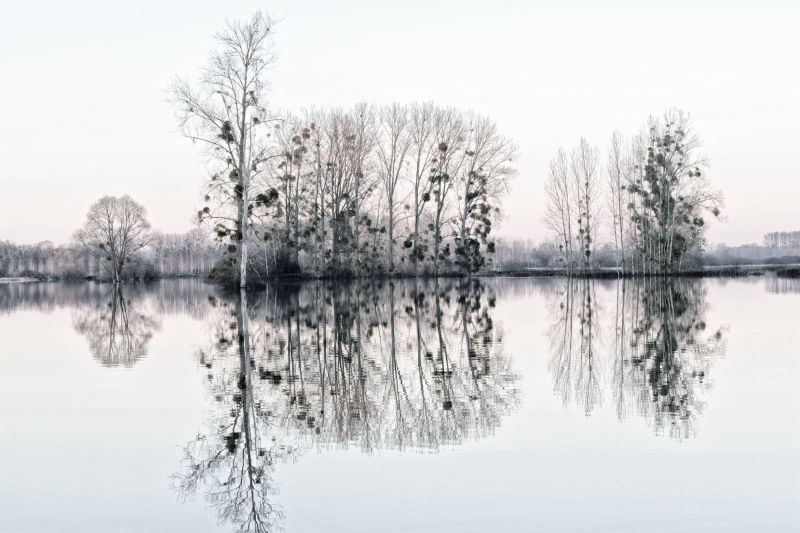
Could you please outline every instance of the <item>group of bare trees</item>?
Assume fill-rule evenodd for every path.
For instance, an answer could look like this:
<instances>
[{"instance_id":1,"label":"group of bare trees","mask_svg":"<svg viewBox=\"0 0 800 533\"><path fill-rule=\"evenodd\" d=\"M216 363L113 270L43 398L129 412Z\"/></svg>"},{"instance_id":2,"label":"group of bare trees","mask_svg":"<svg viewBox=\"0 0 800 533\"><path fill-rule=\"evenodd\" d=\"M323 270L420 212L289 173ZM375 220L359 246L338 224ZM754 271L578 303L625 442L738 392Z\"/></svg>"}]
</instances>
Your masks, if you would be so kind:
<instances>
[{"instance_id":1,"label":"group of bare trees","mask_svg":"<svg viewBox=\"0 0 800 533\"><path fill-rule=\"evenodd\" d=\"M344 275L383 272L436 273L449 268L471 273L481 268L494 246L489 236L499 208L499 200L513 174L516 149L488 117L428 104L376 106L362 102L346 110L313 108L298 116L273 111L266 106L266 70L274 60L273 20L259 12L247 23L231 23L218 37L219 47L196 87L179 79L171 88L183 134L201 145L209 156L211 173L199 219L210 223L217 237L226 243L228 269L241 287L247 285L249 271L259 275L302 271L318 275Z\"/></svg>"},{"instance_id":2,"label":"group of bare trees","mask_svg":"<svg viewBox=\"0 0 800 533\"><path fill-rule=\"evenodd\" d=\"M220 248L203 228L195 228L185 233L169 234L156 231L151 234L145 256L152 266L155 273L159 277L196 276L202 276L209 272L220 256Z\"/></svg>"},{"instance_id":3,"label":"group of bare trees","mask_svg":"<svg viewBox=\"0 0 800 533\"><path fill-rule=\"evenodd\" d=\"M568 153L562 148L551 161L545 188L547 203L545 223L552 232L564 257L564 264L569 269L578 267L584 271L590 265L598 231L598 203L600 191L598 164L598 150L589 144L585 138L581 138L577 146Z\"/></svg>"},{"instance_id":4,"label":"group of bare trees","mask_svg":"<svg viewBox=\"0 0 800 533\"><path fill-rule=\"evenodd\" d=\"M85 276L84 272L91 269L92 255L74 246L57 246L48 241L28 245L14 243L7 241L0 241L0 277L78 277Z\"/></svg>"},{"instance_id":5,"label":"group of bare trees","mask_svg":"<svg viewBox=\"0 0 800 533\"><path fill-rule=\"evenodd\" d=\"M593 266L591 259L600 232L607 228L611 230L617 257L617 266L625 272L636 274L664 274L679 271L698 258L703 249L707 218L720 216L723 196L712 189L706 174L707 162L700 151L700 140L693 131L689 115L683 111L669 110L660 118L651 118L646 128L628 140L615 132L609 144L604 181L599 163L599 150L584 139L569 153L561 149L552 161L545 189L547 206L545 221L559 247L564 267L570 272L577 270L584 272Z\"/></svg>"},{"instance_id":6,"label":"group of bare trees","mask_svg":"<svg viewBox=\"0 0 800 533\"><path fill-rule=\"evenodd\" d=\"M771 248L792 249L796 250L800 249L800 231L785 231L783 232L771 232L764 235L764 246Z\"/></svg>"}]
</instances>

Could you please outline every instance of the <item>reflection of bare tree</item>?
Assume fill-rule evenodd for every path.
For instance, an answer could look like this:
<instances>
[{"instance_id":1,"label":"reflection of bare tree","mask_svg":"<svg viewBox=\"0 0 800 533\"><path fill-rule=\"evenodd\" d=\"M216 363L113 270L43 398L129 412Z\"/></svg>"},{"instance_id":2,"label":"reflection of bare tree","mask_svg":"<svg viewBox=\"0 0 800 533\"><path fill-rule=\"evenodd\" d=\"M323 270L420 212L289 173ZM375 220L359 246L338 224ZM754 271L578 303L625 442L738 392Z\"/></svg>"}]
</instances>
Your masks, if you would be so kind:
<instances>
[{"instance_id":1,"label":"reflection of bare tree","mask_svg":"<svg viewBox=\"0 0 800 533\"><path fill-rule=\"evenodd\" d=\"M91 353L105 366L123 366L130 367L146 355L147 345L153 334L159 327L159 321L143 312L144 303L131 298L126 299L120 286L108 286L109 292L107 298L95 300L91 305L77 309L73 316L73 326L77 332L85 336L89 342Z\"/></svg>"},{"instance_id":2,"label":"reflection of bare tree","mask_svg":"<svg viewBox=\"0 0 800 533\"><path fill-rule=\"evenodd\" d=\"M286 353L284 358L268 357L263 365L264 374L283 376L287 397L285 419L301 439L309 439L318 445L357 445L364 450L413 447L435 449L442 443L455 444L469 436L477 437L492 431L515 403L516 393L508 361L500 352L501 335L493 327L487 307L480 302L483 289L479 284L443 286L438 282L427 284L419 282L363 283L327 287L319 284L299 290L287 306L268 309L267 327L283 324L269 335L273 348L265 347L268 354ZM306 420L313 415L313 428L290 421Z\"/></svg>"},{"instance_id":3,"label":"reflection of bare tree","mask_svg":"<svg viewBox=\"0 0 800 533\"><path fill-rule=\"evenodd\" d=\"M557 307L553 309L554 320L549 329L553 357L551 361L555 390L560 396L565 405L574 399L583 409L588 416L602 399L600 383L601 378L598 349L598 336L597 305L594 295L594 282L588 279L576 280L568 277L561 291L557 293L555 300Z\"/></svg>"},{"instance_id":4,"label":"reflection of bare tree","mask_svg":"<svg viewBox=\"0 0 800 533\"><path fill-rule=\"evenodd\" d=\"M256 397L259 393L257 380L253 379L254 365L251 353L250 311L247 304L247 294L242 290L234 303L220 303L211 350L200 352L200 363L208 369L209 386L216 404L215 414L208 432L200 434L187 445L182 470L176 477L176 489L187 499L203 488L208 502L216 509L219 523L235 525L239 531L263 532L272 530L280 521L282 514L269 500L274 491L272 477L275 460L284 459L294 453L293 448L280 445L267 434L275 416Z\"/></svg>"},{"instance_id":5,"label":"reflection of bare tree","mask_svg":"<svg viewBox=\"0 0 800 533\"><path fill-rule=\"evenodd\" d=\"M723 354L725 349L722 328L709 334L706 323L705 288L701 282L664 279L645 280L637 286L634 295L636 302L631 319L630 335L625 340L630 349L628 360L630 382L637 390L634 401L639 413L653 420L657 432L667 429L672 437L685 438L694 434L694 422L704 407L701 392L707 388L707 377L713 359Z\"/></svg>"},{"instance_id":6,"label":"reflection of bare tree","mask_svg":"<svg viewBox=\"0 0 800 533\"><path fill-rule=\"evenodd\" d=\"M657 433L667 431L673 438L685 438L693 434L695 420L703 408L702 393L707 387L707 375L714 358L724 353L724 329L708 333L705 318L705 290L702 282L694 280L676 280L655 278L634 282L620 280L616 287L616 312L613 317L613 326L605 329L613 332L613 341L607 345L597 342L595 333L599 319L591 282L567 280L553 307L553 322L549 331L553 353L552 368L555 386L564 401L569 402L571 391L588 415L599 398L603 376L597 370L605 366L598 364L601 351L610 355L611 379L609 383L618 417L622 419L631 411L651 420Z\"/></svg>"},{"instance_id":7,"label":"reflection of bare tree","mask_svg":"<svg viewBox=\"0 0 800 533\"><path fill-rule=\"evenodd\" d=\"M271 477L275 463L294 457L300 449L356 446L368 453L382 449L434 449L491 433L517 404L516 377L501 349L502 336L489 314L494 301L480 284L369 281L342 285L319 283L271 287L258 297L242 294L234 301L214 301L212 340L200 352L200 363L205 366L214 408L208 429L188 444L182 470L175 486L186 497L202 491L218 512L219 520L245 531L266 531L279 524L282 513L270 500L275 486Z\"/></svg>"}]
</instances>

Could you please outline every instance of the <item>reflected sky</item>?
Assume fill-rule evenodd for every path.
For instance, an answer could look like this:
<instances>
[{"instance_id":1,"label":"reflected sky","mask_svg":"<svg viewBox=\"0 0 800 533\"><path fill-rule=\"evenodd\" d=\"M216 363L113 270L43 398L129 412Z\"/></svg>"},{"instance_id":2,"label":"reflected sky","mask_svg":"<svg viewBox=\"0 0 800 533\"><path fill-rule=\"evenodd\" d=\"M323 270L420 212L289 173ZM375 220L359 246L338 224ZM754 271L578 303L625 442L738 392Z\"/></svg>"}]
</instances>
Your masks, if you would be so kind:
<instances>
[{"instance_id":1,"label":"reflected sky","mask_svg":"<svg viewBox=\"0 0 800 533\"><path fill-rule=\"evenodd\" d=\"M569 281L562 279L505 279L286 284L257 293L225 293L195 280L171 280L142 286L50 283L0 285L0 472L0 531L276 531L521 530L582 531L602 525L614 530L699 531L791 530L800 524L800 441L796 312L800 292L792 281L764 278L736 280ZM663 516L664 504L677 511Z\"/></svg>"}]
</instances>

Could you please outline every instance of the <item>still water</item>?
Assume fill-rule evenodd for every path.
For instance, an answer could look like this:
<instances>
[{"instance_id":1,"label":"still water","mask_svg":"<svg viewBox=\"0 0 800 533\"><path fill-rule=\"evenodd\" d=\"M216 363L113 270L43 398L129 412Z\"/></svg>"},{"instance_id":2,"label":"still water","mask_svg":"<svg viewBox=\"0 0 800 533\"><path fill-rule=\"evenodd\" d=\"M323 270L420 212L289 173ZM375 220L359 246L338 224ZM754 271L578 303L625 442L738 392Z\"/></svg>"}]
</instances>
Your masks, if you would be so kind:
<instances>
[{"instance_id":1,"label":"still water","mask_svg":"<svg viewBox=\"0 0 800 533\"><path fill-rule=\"evenodd\" d=\"M110 531L461 531L800 531L800 281L765 278L733 280L572 281L561 279L505 279L296 284L276 286L259 293L227 294L196 280L169 280L146 286L48 283L0 285L0 532Z\"/></svg>"}]
</instances>

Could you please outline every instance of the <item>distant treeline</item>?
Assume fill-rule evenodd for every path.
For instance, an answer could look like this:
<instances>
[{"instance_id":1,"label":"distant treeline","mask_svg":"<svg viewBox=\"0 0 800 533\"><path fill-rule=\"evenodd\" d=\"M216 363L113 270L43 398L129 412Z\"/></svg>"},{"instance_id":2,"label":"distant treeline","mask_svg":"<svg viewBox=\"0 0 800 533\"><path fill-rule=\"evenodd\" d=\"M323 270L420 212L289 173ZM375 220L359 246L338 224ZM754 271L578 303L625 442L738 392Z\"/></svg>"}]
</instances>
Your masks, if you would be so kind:
<instances>
[{"instance_id":1,"label":"distant treeline","mask_svg":"<svg viewBox=\"0 0 800 533\"><path fill-rule=\"evenodd\" d=\"M800 246L770 246L752 243L738 246L729 246L722 244L711 248L698 255L696 266L711 266L755 264L800 264ZM530 268L563 268L563 254L560 248L552 242L538 242L528 239L505 239L501 238L496 241L496 250L494 268L500 271L514 271ZM594 250L592 265L596 268L608 268L617 266L617 251L611 243L603 243ZM782 234L791 234L789 231Z\"/></svg>"},{"instance_id":2,"label":"distant treeline","mask_svg":"<svg viewBox=\"0 0 800 533\"><path fill-rule=\"evenodd\" d=\"M60 279L105 279L108 275L101 258L92 250L78 244L55 245L49 241L32 244L18 244L7 241L0 241L0 277L22 277ZM160 277L205 276L221 255L218 245L199 228L183 234L153 233L147 246L138 253L128 266L125 273L128 279L152 279Z\"/></svg>"},{"instance_id":3,"label":"distant treeline","mask_svg":"<svg viewBox=\"0 0 800 533\"><path fill-rule=\"evenodd\" d=\"M165 277L206 276L224 255L218 244L200 230L193 230L185 234L172 234L154 233L152 241L137 257L128 273L128 278L147 279ZM75 244L57 246L48 241L27 245L0 241L0 277L22 277L68 279L105 278L101 262L92 251ZM537 242L530 239L517 239L497 238L494 260L489 269L499 271L516 271L532 268L563 268L563 252L552 242ZM719 245L705 252L700 258L701 264L711 266L753 264L800 264L800 247L759 245L754 243L740 246ZM617 251L611 243L605 243L595 249L593 264L596 268L609 268L617 266ZM767 235L791 235L796 232L774 232ZM764 242L774 242L765 235Z\"/></svg>"}]
</instances>

